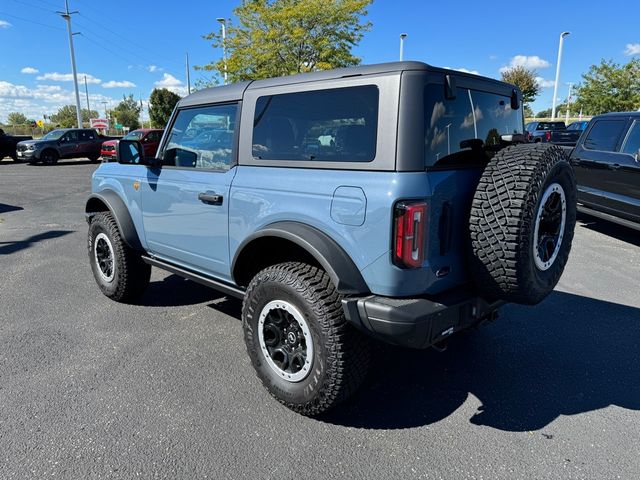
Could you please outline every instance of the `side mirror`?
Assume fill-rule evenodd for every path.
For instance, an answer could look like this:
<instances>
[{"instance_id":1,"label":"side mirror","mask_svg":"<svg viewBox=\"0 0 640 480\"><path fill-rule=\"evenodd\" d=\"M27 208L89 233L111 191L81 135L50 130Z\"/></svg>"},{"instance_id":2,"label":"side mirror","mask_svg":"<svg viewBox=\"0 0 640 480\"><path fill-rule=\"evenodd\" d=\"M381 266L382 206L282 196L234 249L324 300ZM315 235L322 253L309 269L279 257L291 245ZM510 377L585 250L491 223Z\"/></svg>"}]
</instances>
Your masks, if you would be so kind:
<instances>
[{"instance_id":1,"label":"side mirror","mask_svg":"<svg viewBox=\"0 0 640 480\"><path fill-rule=\"evenodd\" d=\"M116 150L116 156L118 163L123 164L144 165L148 165L150 164L144 155L144 150L141 143L135 140L119 140Z\"/></svg>"}]
</instances>

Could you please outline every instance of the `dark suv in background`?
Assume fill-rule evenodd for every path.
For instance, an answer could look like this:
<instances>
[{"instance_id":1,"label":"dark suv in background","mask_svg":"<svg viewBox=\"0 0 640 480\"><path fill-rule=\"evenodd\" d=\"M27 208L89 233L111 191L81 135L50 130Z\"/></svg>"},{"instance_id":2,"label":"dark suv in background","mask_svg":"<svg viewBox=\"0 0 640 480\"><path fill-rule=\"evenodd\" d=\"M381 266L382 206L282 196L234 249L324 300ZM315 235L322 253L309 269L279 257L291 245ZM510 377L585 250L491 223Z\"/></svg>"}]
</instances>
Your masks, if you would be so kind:
<instances>
[{"instance_id":1,"label":"dark suv in background","mask_svg":"<svg viewBox=\"0 0 640 480\"><path fill-rule=\"evenodd\" d=\"M53 165L60 159L87 158L92 161L97 161L100 157L102 143L106 140L113 138L104 136L92 129L72 129L55 129L39 139L19 142L16 149L17 159L34 163L42 162L47 165Z\"/></svg>"}]
</instances>

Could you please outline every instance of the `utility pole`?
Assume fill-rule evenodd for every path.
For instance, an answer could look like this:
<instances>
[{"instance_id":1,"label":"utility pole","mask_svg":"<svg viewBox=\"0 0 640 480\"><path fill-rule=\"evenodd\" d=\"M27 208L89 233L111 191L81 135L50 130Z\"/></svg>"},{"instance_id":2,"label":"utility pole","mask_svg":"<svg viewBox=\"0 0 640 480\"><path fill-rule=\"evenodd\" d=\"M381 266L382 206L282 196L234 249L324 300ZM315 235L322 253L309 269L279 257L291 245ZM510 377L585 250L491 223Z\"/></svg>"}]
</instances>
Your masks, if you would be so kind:
<instances>
[{"instance_id":1,"label":"utility pole","mask_svg":"<svg viewBox=\"0 0 640 480\"><path fill-rule=\"evenodd\" d=\"M560 69L562 56L563 44L564 38L571 33L566 31L561 33L559 41L558 55L557 60L555 81L554 88L554 93L552 101L552 116L551 120L555 120L556 116L556 104L557 98L558 86L560 75Z\"/></svg>"},{"instance_id":2,"label":"utility pole","mask_svg":"<svg viewBox=\"0 0 640 480\"><path fill-rule=\"evenodd\" d=\"M399 60L402 61L404 60L404 41L407 36L407 34L405 33L401 33L400 36L400 47Z\"/></svg>"},{"instance_id":3,"label":"utility pole","mask_svg":"<svg viewBox=\"0 0 640 480\"><path fill-rule=\"evenodd\" d=\"M81 112L79 91L75 58L73 42L73 36L71 24L71 15L78 13L77 11L70 12L69 7L68 0L65 0L65 12L57 12L67 23L67 28L68 32L71 63L74 82L76 103L78 128L82 128L82 117Z\"/></svg>"},{"instance_id":4,"label":"utility pole","mask_svg":"<svg viewBox=\"0 0 640 480\"><path fill-rule=\"evenodd\" d=\"M572 96L572 89L573 83L569 81L569 90L567 99L567 103L565 119L565 124L568 124L569 120L570 111L570 107Z\"/></svg>"},{"instance_id":5,"label":"utility pole","mask_svg":"<svg viewBox=\"0 0 640 480\"><path fill-rule=\"evenodd\" d=\"M221 31L223 51L224 67L224 84L226 85L228 81L227 61L226 38L226 20L223 18L217 18L217 20L221 25Z\"/></svg>"},{"instance_id":6,"label":"utility pole","mask_svg":"<svg viewBox=\"0 0 640 480\"><path fill-rule=\"evenodd\" d=\"M89 100L88 88L87 83L87 79L86 75L84 75L84 79L85 87L86 98L88 114L89 118L91 117L91 112Z\"/></svg>"},{"instance_id":7,"label":"utility pole","mask_svg":"<svg viewBox=\"0 0 640 480\"><path fill-rule=\"evenodd\" d=\"M188 94L191 94L190 74L189 60L188 51L186 54L186 78L187 82Z\"/></svg>"}]
</instances>

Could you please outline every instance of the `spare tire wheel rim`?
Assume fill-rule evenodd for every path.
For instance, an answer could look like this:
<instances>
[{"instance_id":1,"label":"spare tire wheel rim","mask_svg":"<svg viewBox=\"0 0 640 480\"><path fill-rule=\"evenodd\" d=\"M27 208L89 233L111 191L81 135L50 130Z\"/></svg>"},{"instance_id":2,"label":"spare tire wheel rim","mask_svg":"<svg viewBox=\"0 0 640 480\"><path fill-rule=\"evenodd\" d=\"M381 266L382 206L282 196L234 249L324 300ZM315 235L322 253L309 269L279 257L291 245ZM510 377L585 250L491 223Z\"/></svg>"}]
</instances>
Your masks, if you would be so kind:
<instances>
[{"instance_id":1,"label":"spare tire wheel rim","mask_svg":"<svg viewBox=\"0 0 640 480\"><path fill-rule=\"evenodd\" d=\"M259 315L258 326L258 334L260 349L268 365L280 378L293 383L302 381L310 374L313 361L313 343L309 326L300 311L292 304L283 300L275 300L266 304Z\"/></svg>"},{"instance_id":2,"label":"spare tire wheel rim","mask_svg":"<svg viewBox=\"0 0 640 480\"><path fill-rule=\"evenodd\" d=\"M110 240L106 234L101 232L95 237L94 257L98 271L101 277L105 282L109 283L113 281L115 275L114 254L113 247Z\"/></svg>"},{"instance_id":3,"label":"spare tire wheel rim","mask_svg":"<svg viewBox=\"0 0 640 480\"><path fill-rule=\"evenodd\" d=\"M540 201L535 220L533 251L535 264L538 269L542 271L548 270L553 264L557 257L561 247L566 223L566 198L565 193L561 185L557 183L552 183L546 189Z\"/></svg>"}]
</instances>

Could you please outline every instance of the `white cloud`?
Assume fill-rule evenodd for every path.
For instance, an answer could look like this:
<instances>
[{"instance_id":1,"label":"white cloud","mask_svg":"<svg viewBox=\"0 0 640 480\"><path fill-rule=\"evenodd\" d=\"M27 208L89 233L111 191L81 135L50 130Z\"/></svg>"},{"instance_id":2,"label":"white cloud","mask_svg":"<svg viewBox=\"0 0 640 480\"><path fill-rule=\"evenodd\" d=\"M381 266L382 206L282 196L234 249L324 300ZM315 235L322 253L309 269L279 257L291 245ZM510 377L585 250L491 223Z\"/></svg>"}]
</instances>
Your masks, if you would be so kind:
<instances>
[{"instance_id":1,"label":"white cloud","mask_svg":"<svg viewBox=\"0 0 640 480\"><path fill-rule=\"evenodd\" d=\"M0 20L0 29L6 29L12 27L12 24L7 21L3 20Z\"/></svg>"},{"instance_id":2,"label":"white cloud","mask_svg":"<svg viewBox=\"0 0 640 480\"><path fill-rule=\"evenodd\" d=\"M471 70L464 68L463 68L443 67L443 68L457 71L476 75L480 75L480 73L476 70Z\"/></svg>"},{"instance_id":3,"label":"white cloud","mask_svg":"<svg viewBox=\"0 0 640 480\"><path fill-rule=\"evenodd\" d=\"M554 86L556 81L552 80L548 80L543 78L543 77L538 76L534 78L539 87L544 88L550 88Z\"/></svg>"},{"instance_id":4,"label":"white cloud","mask_svg":"<svg viewBox=\"0 0 640 480\"><path fill-rule=\"evenodd\" d=\"M551 65L548 61L543 59L536 55L531 56L521 55L517 55L512 57L508 66L505 66L500 69L500 72L503 72L511 68L520 66L525 68L534 70L546 68L550 67Z\"/></svg>"},{"instance_id":5,"label":"white cloud","mask_svg":"<svg viewBox=\"0 0 640 480\"><path fill-rule=\"evenodd\" d=\"M155 65L149 65L147 68L148 71L152 73L158 71L159 69L160 68Z\"/></svg>"},{"instance_id":6,"label":"white cloud","mask_svg":"<svg viewBox=\"0 0 640 480\"><path fill-rule=\"evenodd\" d=\"M21 73L26 74L35 74L39 73L39 70L33 67L25 67L21 69Z\"/></svg>"},{"instance_id":7,"label":"white cloud","mask_svg":"<svg viewBox=\"0 0 640 480\"><path fill-rule=\"evenodd\" d=\"M636 55L640 55L640 43L636 43L632 44L630 43L626 45L625 52L626 55L631 56Z\"/></svg>"},{"instance_id":8,"label":"white cloud","mask_svg":"<svg viewBox=\"0 0 640 480\"><path fill-rule=\"evenodd\" d=\"M161 88L165 88L174 92L182 96L186 95L187 90L182 81L178 79L172 75L168 73L164 73L162 79L154 83L155 86Z\"/></svg>"},{"instance_id":9,"label":"white cloud","mask_svg":"<svg viewBox=\"0 0 640 480\"><path fill-rule=\"evenodd\" d=\"M113 80L102 84L103 89L104 88L130 88L137 87L135 86L137 85L132 82L128 81L117 81Z\"/></svg>"},{"instance_id":10,"label":"white cloud","mask_svg":"<svg viewBox=\"0 0 640 480\"><path fill-rule=\"evenodd\" d=\"M55 72L50 73L46 73L43 75L37 77L37 80L46 80L57 81L62 82L73 81L73 73L67 73L63 74ZM85 75L87 83L92 84L98 84L102 83L102 80L93 76L89 74L82 73L78 73L77 76L79 82L84 82Z\"/></svg>"}]
</instances>

